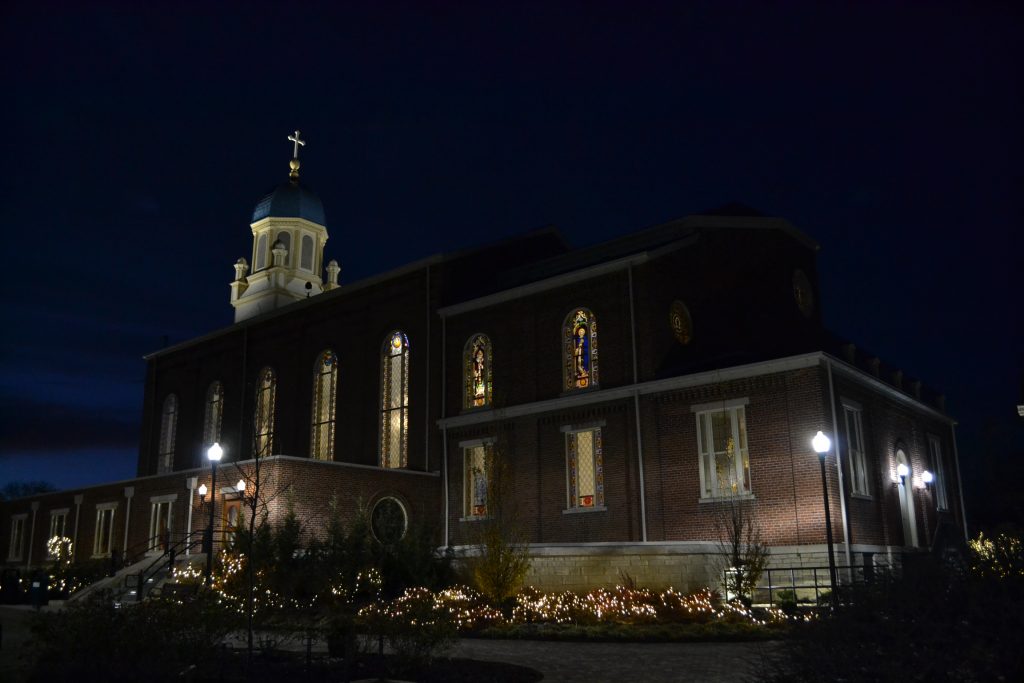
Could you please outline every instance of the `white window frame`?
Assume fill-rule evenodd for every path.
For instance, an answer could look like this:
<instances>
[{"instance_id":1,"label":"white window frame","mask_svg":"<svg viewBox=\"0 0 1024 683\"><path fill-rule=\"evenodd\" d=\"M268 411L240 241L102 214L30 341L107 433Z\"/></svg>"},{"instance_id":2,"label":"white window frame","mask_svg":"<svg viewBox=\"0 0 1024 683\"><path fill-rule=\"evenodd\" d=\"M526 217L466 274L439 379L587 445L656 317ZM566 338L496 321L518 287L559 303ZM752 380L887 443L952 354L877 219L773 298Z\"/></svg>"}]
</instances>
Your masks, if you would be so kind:
<instances>
[{"instance_id":1,"label":"white window frame","mask_svg":"<svg viewBox=\"0 0 1024 683\"><path fill-rule=\"evenodd\" d=\"M113 534L116 511L118 504L117 502L110 502L96 505L96 516L94 536L93 557L109 557L112 551L114 542ZM107 535L107 546L105 550L101 546L101 541L102 537L101 530L104 514L108 512L110 513L108 525L109 531Z\"/></svg>"},{"instance_id":2,"label":"white window frame","mask_svg":"<svg viewBox=\"0 0 1024 683\"><path fill-rule=\"evenodd\" d=\"M752 482L748 483L750 462L749 449L749 430L744 430L744 438L740 439L740 415L743 414L743 424L747 425L746 408L749 403L748 397L691 406L695 417L697 435L700 494L700 500L716 500L753 497ZM729 416L731 436L738 451L736 462L736 476L743 488L731 494L720 493L717 484L717 468L715 464L716 453L712 450L706 453L705 446L706 439L702 429L702 419L711 430L710 416L726 412ZM714 435L712 434L709 446L713 449ZM709 474L712 481L707 481Z\"/></svg>"},{"instance_id":3,"label":"white window frame","mask_svg":"<svg viewBox=\"0 0 1024 683\"><path fill-rule=\"evenodd\" d=\"M69 513L69 508L55 509L50 511L49 533L47 537L48 547L48 558L53 560L55 556L49 551L49 541L55 537L65 537L67 529L67 517Z\"/></svg>"},{"instance_id":4,"label":"white window frame","mask_svg":"<svg viewBox=\"0 0 1024 683\"><path fill-rule=\"evenodd\" d=\"M564 513L603 511L607 510L606 503L606 492L604 484L604 435L602 431L606 424L604 420L595 422L573 425L564 425L559 429L564 435L566 501ZM595 445L591 460L594 469L593 473L594 489L594 505L586 506L580 504L581 496L576 495L577 503L573 506L572 501L574 492L571 477L571 440L576 439L578 434L587 432L594 433L591 443ZM599 439L602 444L599 450L596 445Z\"/></svg>"},{"instance_id":5,"label":"white window frame","mask_svg":"<svg viewBox=\"0 0 1024 683\"><path fill-rule=\"evenodd\" d=\"M474 514L470 490L473 483L470 468L471 452L477 449L483 449L483 465L485 472L485 482L490 486L490 481L494 439L477 439L458 443L463 455L463 478L462 493L463 501L462 508L463 514L462 521L482 520L490 517L490 489L485 493L484 506L486 510L484 514Z\"/></svg>"},{"instance_id":6,"label":"white window frame","mask_svg":"<svg viewBox=\"0 0 1024 683\"><path fill-rule=\"evenodd\" d=\"M848 470L851 495L871 497L870 473L868 469L863 427L863 407L858 402L845 398L841 400L846 439ZM859 448L854 447L853 437L856 436Z\"/></svg>"},{"instance_id":7,"label":"white window frame","mask_svg":"<svg viewBox=\"0 0 1024 683\"><path fill-rule=\"evenodd\" d=\"M932 434L927 434L930 464L934 469L934 486L936 506L937 510L948 510L948 500L945 477L945 471L940 438L936 435Z\"/></svg>"},{"instance_id":8,"label":"white window frame","mask_svg":"<svg viewBox=\"0 0 1024 683\"><path fill-rule=\"evenodd\" d=\"M28 517L28 513L22 513L11 516L11 533L7 561L19 561L23 559L23 555L25 543L25 525Z\"/></svg>"},{"instance_id":9,"label":"white window frame","mask_svg":"<svg viewBox=\"0 0 1024 683\"><path fill-rule=\"evenodd\" d=\"M177 498L177 494L168 494L166 495L150 497L151 509L149 528L149 544L147 550L150 553L162 552L157 528L159 519L157 514L162 506L166 505L167 517L167 529L170 530L173 524L173 504Z\"/></svg>"}]
</instances>

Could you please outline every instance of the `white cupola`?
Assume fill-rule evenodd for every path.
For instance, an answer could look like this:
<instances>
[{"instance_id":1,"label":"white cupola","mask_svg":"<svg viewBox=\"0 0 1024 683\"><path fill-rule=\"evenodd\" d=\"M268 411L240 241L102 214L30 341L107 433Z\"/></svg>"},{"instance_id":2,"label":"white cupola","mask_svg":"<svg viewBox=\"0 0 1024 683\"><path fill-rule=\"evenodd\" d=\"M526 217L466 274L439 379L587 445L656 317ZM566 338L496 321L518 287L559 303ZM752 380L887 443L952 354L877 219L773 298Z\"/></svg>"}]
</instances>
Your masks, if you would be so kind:
<instances>
[{"instance_id":1,"label":"white cupola","mask_svg":"<svg viewBox=\"0 0 1024 683\"><path fill-rule=\"evenodd\" d=\"M235 310L235 323L325 291L321 274L323 267L323 252L328 236L322 203L316 194L299 183L298 147L306 145L297 132L287 138L295 144L288 182L280 185L261 199L254 209L251 222L253 245L251 264L241 257L235 264L235 279L231 284L231 303Z\"/></svg>"}]
</instances>

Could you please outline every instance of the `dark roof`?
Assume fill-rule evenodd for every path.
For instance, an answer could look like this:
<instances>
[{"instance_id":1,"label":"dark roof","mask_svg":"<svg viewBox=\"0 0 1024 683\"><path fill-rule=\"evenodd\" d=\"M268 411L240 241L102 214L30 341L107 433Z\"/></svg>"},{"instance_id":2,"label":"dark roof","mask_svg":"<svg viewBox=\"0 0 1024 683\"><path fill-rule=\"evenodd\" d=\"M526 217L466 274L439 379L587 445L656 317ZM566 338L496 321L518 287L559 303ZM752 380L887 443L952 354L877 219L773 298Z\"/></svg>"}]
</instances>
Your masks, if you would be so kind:
<instances>
[{"instance_id":1,"label":"dark roof","mask_svg":"<svg viewBox=\"0 0 1024 683\"><path fill-rule=\"evenodd\" d=\"M318 224L326 226L323 206L319 197L311 190L293 182L288 182L280 185L261 199L256 205L253 211L251 222L254 223L266 217L291 218L302 218Z\"/></svg>"}]
</instances>

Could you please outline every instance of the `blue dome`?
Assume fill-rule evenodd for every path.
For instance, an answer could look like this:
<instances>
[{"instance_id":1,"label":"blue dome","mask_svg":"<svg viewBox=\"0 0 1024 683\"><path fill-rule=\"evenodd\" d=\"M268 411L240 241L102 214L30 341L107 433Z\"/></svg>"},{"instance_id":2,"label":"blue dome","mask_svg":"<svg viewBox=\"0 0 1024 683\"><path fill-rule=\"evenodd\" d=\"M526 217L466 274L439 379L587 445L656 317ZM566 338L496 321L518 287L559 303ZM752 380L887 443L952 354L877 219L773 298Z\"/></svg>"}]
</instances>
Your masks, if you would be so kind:
<instances>
[{"instance_id":1,"label":"blue dome","mask_svg":"<svg viewBox=\"0 0 1024 683\"><path fill-rule=\"evenodd\" d=\"M297 217L325 226L325 217L322 203L320 199L314 192L296 183L288 182L279 186L260 200L254 208L251 222L254 223L266 217L291 218Z\"/></svg>"}]
</instances>

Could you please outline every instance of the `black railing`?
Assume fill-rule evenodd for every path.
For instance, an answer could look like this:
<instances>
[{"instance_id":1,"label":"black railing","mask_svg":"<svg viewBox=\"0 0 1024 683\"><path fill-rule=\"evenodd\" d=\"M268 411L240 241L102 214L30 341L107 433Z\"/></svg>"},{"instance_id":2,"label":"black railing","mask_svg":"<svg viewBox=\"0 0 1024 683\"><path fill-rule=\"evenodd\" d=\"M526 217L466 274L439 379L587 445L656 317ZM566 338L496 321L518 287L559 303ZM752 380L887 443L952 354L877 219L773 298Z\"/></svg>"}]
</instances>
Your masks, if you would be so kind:
<instances>
[{"instance_id":1,"label":"black railing","mask_svg":"<svg viewBox=\"0 0 1024 683\"><path fill-rule=\"evenodd\" d=\"M749 596L753 604L775 606L780 604L816 606L828 601L831 591L830 570L828 566L801 566L772 568L765 569L760 580ZM887 565L866 564L862 565L836 567L838 583L840 587L867 585L888 580L892 571ZM735 581L727 568L722 575L723 585L731 586Z\"/></svg>"}]
</instances>

